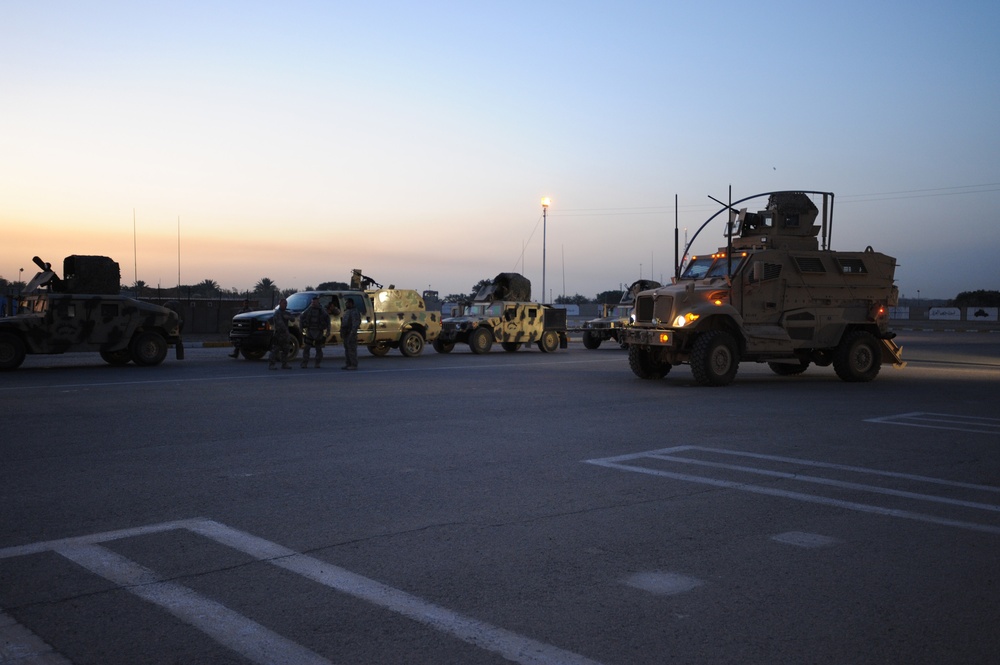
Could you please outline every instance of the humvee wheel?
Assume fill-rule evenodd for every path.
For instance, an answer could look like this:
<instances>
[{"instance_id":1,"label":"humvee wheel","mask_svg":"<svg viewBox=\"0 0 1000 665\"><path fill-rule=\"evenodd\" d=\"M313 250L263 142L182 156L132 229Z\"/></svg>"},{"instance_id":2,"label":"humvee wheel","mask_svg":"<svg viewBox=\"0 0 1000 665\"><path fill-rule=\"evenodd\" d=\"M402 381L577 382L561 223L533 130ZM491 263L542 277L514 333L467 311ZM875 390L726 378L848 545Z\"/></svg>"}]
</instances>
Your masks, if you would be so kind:
<instances>
[{"instance_id":1,"label":"humvee wheel","mask_svg":"<svg viewBox=\"0 0 1000 665\"><path fill-rule=\"evenodd\" d=\"M620 348L624 350L629 348L629 344L624 340L624 336L622 336L618 341Z\"/></svg>"},{"instance_id":2,"label":"humvee wheel","mask_svg":"<svg viewBox=\"0 0 1000 665\"><path fill-rule=\"evenodd\" d=\"M469 338L469 346L473 353L478 354L483 354L490 351L493 341L493 336L491 331L487 328L481 327L472 332Z\"/></svg>"},{"instance_id":3,"label":"humvee wheel","mask_svg":"<svg viewBox=\"0 0 1000 665\"><path fill-rule=\"evenodd\" d=\"M833 364L836 374L843 380L849 382L868 382L874 379L880 371L881 359L881 352L877 339L869 333L864 331L856 331L847 335L835 349Z\"/></svg>"},{"instance_id":4,"label":"humvee wheel","mask_svg":"<svg viewBox=\"0 0 1000 665\"><path fill-rule=\"evenodd\" d=\"M651 380L664 378L669 372L672 365L655 359L649 348L640 346L629 346L629 365L635 375L642 379Z\"/></svg>"},{"instance_id":5,"label":"humvee wheel","mask_svg":"<svg viewBox=\"0 0 1000 665\"><path fill-rule=\"evenodd\" d=\"M158 333L151 331L146 331L138 334L134 337L130 345L130 355L135 364L142 366L152 366L160 364L166 357L168 346L165 339Z\"/></svg>"},{"instance_id":6,"label":"humvee wheel","mask_svg":"<svg viewBox=\"0 0 1000 665\"><path fill-rule=\"evenodd\" d=\"M736 342L731 334L722 330L712 330L700 335L695 341L690 354L689 360L696 383L700 385L717 386L727 385L733 381L737 372L739 361Z\"/></svg>"},{"instance_id":7,"label":"humvee wheel","mask_svg":"<svg viewBox=\"0 0 1000 665\"><path fill-rule=\"evenodd\" d=\"M115 366L122 366L127 364L131 359L131 352L129 348L125 348L117 351L100 351L100 355L103 360L109 364Z\"/></svg>"},{"instance_id":8,"label":"humvee wheel","mask_svg":"<svg viewBox=\"0 0 1000 665\"><path fill-rule=\"evenodd\" d=\"M521 342L503 342L501 345L504 351L509 352L515 352L519 350L521 346Z\"/></svg>"},{"instance_id":9,"label":"humvee wheel","mask_svg":"<svg viewBox=\"0 0 1000 665\"><path fill-rule=\"evenodd\" d=\"M806 360L802 360L798 364L770 362L767 364L771 371L780 376L789 376L801 374L808 368L810 361Z\"/></svg>"},{"instance_id":10,"label":"humvee wheel","mask_svg":"<svg viewBox=\"0 0 1000 665\"><path fill-rule=\"evenodd\" d=\"M386 342L379 342L367 346L368 350L373 356L382 357L388 354L390 350L390 345Z\"/></svg>"},{"instance_id":11,"label":"humvee wheel","mask_svg":"<svg viewBox=\"0 0 1000 665\"><path fill-rule=\"evenodd\" d=\"M267 351L263 349L249 349L241 348L240 353L245 359L250 360L258 360L264 357Z\"/></svg>"},{"instance_id":12,"label":"humvee wheel","mask_svg":"<svg viewBox=\"0 0 1000 665\"><path fill-rule=\"evenodd\" d=\"M538 348L545 353L551 353L556 351L559 347L559 336L557 332L549 330L550 331L544 331L537 343Z\"/></svg>"},{"instance_id":13,"label":"humvee wheel","mask_svg":"<svg viewBox=\"0 0 1000 665\"><path fill-rule=\"evenodd\" d=\"M433 343L433 349L439 353L449 353L453 350L455 343L450 341L443 341L437 338Z\"/></svg>"},{"instance_id":14,"label":"humvee wheel","mask_svg":"<svg viewBox=\"0 0 1000 665\"><path fill-rule=\"evenodd\" d=\"M399 349L404 356L411 357L417 356L421 354L425 345L423 336L417 331L413 330L404 332L399 342Z\"/></svg>"},{"instance_id":15,"label":"humvee wheel","mask_svg":"<svg viewBox=\"0 0 1000 665\"><path fill-rule=\"evenodd\" d=\"M592 350L599 348L602 340L599 336L594 334L589 331L585 331L582 336L582 340L585 348Z\"/></svg>"},{"instance_id":16,"label":"humvee wheel","mask_svg":"<svg viewBox=\"0 0 1000 665\"><path fill-rule=\"evenodd\" d=\"M16 334L6 333L0 333L0 370L11 370L15 369L21 365L26 355L26 349L23 342Z\"/></svg>"}]
</instances>

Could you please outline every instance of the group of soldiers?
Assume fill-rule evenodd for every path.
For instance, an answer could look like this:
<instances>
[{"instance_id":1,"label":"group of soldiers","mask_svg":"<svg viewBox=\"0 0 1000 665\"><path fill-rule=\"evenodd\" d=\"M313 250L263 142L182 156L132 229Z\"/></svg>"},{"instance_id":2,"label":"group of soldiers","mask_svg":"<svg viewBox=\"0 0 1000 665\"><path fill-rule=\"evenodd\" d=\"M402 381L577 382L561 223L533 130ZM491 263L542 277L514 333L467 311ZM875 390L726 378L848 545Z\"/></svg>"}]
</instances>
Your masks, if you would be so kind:
<instances>
[{"instance_id":1,"label":"group of soldiers","mask_svg":"<svg viewBox=\"0 0 1000 665\"><path fill-rule=\"evenodd\" d=\"M323 350L331 330L331 316L341 316L341 334L345 349L345 364L342 369L347 370L356 370L358 366L357 347L361 318L353 300L348 298L342 313L332 302L327 310L322 309L319 297L314 297L309 307L305 309L299 317L299 323L302 333L303 355L300 367L307 368L311 354L315 350L314 368L320 368L323 357ZM291 335L288 325L294 318L287 310L287 300L282 297L273 319L273 333L269 358L269 369L276 369L277 362L281 362L282 369L291 369L288 360L288 350L291 346Z\"/></svg>"}]
</instances>

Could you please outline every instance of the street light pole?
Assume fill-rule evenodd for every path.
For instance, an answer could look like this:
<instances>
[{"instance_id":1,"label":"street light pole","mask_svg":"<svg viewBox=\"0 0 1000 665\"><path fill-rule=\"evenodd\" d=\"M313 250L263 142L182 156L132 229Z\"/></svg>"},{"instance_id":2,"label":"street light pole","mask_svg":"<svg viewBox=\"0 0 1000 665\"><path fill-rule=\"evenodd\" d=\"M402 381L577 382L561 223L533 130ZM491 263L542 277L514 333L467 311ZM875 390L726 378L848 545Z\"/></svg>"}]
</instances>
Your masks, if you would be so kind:
<instances>
[{"instance_id":1,"label":"street light pole","mask_svg":"<svg viewBox=\"0 0 1000 665\"><path fill-rule=\"evenodd\" d=\"M546 294L546 248L547 214L547 209L551 203L551 199L548 197L541 198L541 203L543 210L543 264L542 287L542 301L544 305Z\"/></svg>"}]
</instances>

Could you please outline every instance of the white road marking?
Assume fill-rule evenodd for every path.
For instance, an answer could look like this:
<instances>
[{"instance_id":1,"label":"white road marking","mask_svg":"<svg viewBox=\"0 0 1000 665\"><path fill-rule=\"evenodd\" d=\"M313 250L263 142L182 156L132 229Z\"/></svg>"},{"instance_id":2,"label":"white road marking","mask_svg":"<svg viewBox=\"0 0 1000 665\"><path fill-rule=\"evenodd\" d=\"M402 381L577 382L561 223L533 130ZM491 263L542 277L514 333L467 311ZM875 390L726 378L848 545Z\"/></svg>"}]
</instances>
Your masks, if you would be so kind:
<instances>
[{"instance_id":1,"label":"white road marking","mask_svg":"<svg viewBox=\"0 0 1000 665\"><path fill-rule=\"evenodd\" d=\"M330 661L218 603L176 583L163 581L153 572L128 559L97 545L77 544L61 546L54 551L92 572L118 585L133 594L164 609L182 621L200 630L221 644L251 660L262 665L277 663L293 663L305 665L332 665Z\"/></svg>"},{"instance_id":2,"label":"white road marking","mask_svg":"<svg viewBox=\"0 0 1000 665\"><path fill-rule=\"evenodd\" d=\"M912 412L897 415L866 419L865 422L889 424L975 433L1000 434L1000 419L994 418L920 412Z\"/></svg>"},{"instance_id":3,"label":"white road marking","mask_svg":"<svg viewBox=\"0 0 1000 665\"><path fill-rule=\"evenodd\" d=\"M12 665L72 665L71 662L56 652L40 638L6 614L0 611L0 663L8 663Z\"/></svg>"},{"instance_id":4,"label":"white road marking","mask_svg":"<svg viewBox=\"0 0 1000 665\"><path fill-rule=\"evenodd\" d=\"M746 455L755 458L786 462L809 463L806 461L758 454L690 446L681 446L672 448L584 461L587 463L632 472L758 494L786 498L804 502L831 506L866 513L905 519L1000 535L1000 526L978 523L814 495L771 487L680 473L625 463L634 460L647 459L722 467L726 466L685 458L676 458L671 453L699 450L732 455ZM909 498L946 503L956 503L964 507L987 508L994 511L1000 511L1000 507L989 504L973 504L967 507L965 502L957 502L940 497L910 493L901 493L883 488L854 484L854 488L888 494L900 494ZM798 479L796 475L744 467L733 467L739 470ZM959 486L970 486L939 479L928 479L938 483ZM840 485L839 481L828 480L823 484ZM971 485L972 487L996 490L985 486ZM866 470L873 473L894 474L873 470ZM920 475L912 479L924 479ZM824 463L814 463L820 467Z\"/></svg>"},{"instance_id":5,"label":"white road marking","mask_svg":"<svg viewBox=\"0 0 1000 665\"><path fill-rule=\"evenodd\" d=\"M155 573L98 545L104 542L183 528L249 555L257 560L283 568L331 588L400 614L480 648L525 665L601 665L597 661L523 636L447 609L379 582L211 520L197 518L0 549L0 559L54 551L138 595L162 607L240 653L259 662L327 663L324 659L220 605L172 582L161 581ZM301 657L272 657L272 653L295 655L294 649L302 649Z\"/></svg>"}]
</instances>

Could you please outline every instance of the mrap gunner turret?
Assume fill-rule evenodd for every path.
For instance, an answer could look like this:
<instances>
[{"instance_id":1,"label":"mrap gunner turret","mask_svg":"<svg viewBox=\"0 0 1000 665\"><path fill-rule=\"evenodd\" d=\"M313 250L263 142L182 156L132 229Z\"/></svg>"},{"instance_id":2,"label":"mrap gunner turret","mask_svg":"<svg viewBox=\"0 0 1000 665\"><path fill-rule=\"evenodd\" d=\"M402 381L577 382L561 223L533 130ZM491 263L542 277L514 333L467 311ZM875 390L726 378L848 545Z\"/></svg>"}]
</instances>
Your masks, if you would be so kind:
<instances>
[{"instance_id":1,"label":"mrap gunner turret","mask_svg":"<svg viewBox=\"0 0 1000 665\"><path fill-rule=\"evenodd\" d=\"M682 272L678 266L672 284L643 292L635 298L634 323L623 331L632 371L642 379L664 378L674 365L688 363L697 384L719 386L731 383L741 361L765 363L778 375L801 374L811 364L833 367L841 380L866 383L876 377L883 361L902 367L901 348L893 342L895 334L889 330L889 308L898 302L898 290L893 281L896 259L867 247L862 251L833 251L828 247L832 229L834 193L811 191L778 191L755 195L726 206L709 218L697 232L722 213L728 212L727 245L713 254L691 256ZM754 213L734 205L767 196L767 207ZM818 209L811 196L821 198L822 211Z\"/></svg>"}]
</instances>

